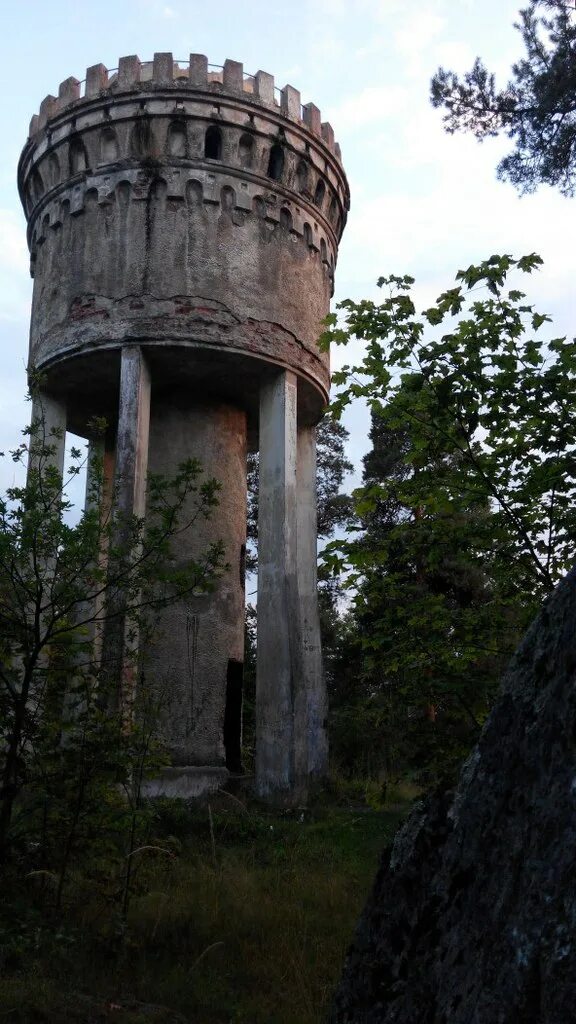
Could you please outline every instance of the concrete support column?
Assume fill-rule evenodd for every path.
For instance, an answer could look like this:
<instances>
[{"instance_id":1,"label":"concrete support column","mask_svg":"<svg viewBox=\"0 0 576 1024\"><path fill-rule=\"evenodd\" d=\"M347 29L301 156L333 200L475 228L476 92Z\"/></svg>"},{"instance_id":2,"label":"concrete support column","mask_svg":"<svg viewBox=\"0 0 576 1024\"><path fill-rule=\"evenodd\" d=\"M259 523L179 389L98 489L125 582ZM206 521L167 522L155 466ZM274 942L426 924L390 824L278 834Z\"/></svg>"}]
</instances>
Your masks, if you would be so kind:
<instances>
[{"instance_id":1,"label":"concrete support column","mask_svg":"<svg viewBox=\"0 0 576 1024\"><path fill-rule=\"evenodd\" d=\"M114 483L114 452L107 449L103 438L89 440L87 464L86 485L84 509L85 514L95 510L99 517L102 531L98 556L99 567L103 570L107 569L109 540L105 527L112 512L112 506ZM94 617L88 628L94 645L94 655L97 662L101 662L104 625L104 611L105 601L103 593L98 593L89 612Z\"/></svg>"},{"instance_id":2,"label":"concrete support column","mask_svg":"<svg viewBox=\"0 0 576 1024\"><path fill-rule=\"evenodd\" d=\"M144 658L144 672L161 705L160 733L172 760L171 773L164 772L155 792L184 797L193 794L196 787L212 787L214 780L225 781L228 769L237 771L240 736L245 613L244 569L246 522L247 421L245 411L222 402L193 399L187 391L178 391L172 386L163 393L159 382L153 401L150 437L150 471L172 476L188 457L200 461L203 481L216 477L221 486L217 504L207 517L197 515L197 495L190 494L182 514L181 529L172 546L172 565L183 568L202 562L212 542L219 540L223 544L225 569L210 588L200 586L159 611L155 617L155 635Z\"/></svg>"},{"instance_id":3,"label":"concrete support column","mask_svg":"<svg viewBox=\"0 0 576 1024\"><path fill-rule=\"evenodd\" d=\"M102 480L104 453L104 443L102 439L89 441L88 448L86 480L84 509L86 512L96 508L100 508L102 500Z\"/></svg>"},{"instance_id":4,"label":"concrete support column","mask_svg":"<svg viewBox=\"0 0 576 1024\"><path fill-rule=\"evenodd\" d=\"M29 441L30 450L28 464L28 474L34 470L42 473L49 467L55 468L62 478L64 472L65 442L67 416L65 404L41 391L37 391L33 397L32 406L31 431Z\"/></svg>"},{"instance_id":5,"label":"concrete support column","mask_svg":"<svg viewBox=\"0 0 576 1024\"><path fill-rule=\"evenodd\" d=\"M35 496L36 508L40 515L49 518L57 513L57 507L61 492L64 469L67 412L65 404L42 391L37 390L33 396L29 443L29 453L27 471L27 485ZM46 549L39 533L35 545L35 557L39 574L39 583L44 588L48 587L57 562L57 551L55 547ZM46 480L47 472L52 477L51 469L58 473L58 484L54 479ZM46 649L41 657L46 664L47 654ZM31 616L35 613L31 608ZM45 487L44 482L50 485Z\"/></svg>"},{"instance_id":6,"label":"concrete support column","mask_svg":"<svg viewBox=\"0 0 576 1024\"><path fill-rule=\"evenodd\" d=\"M297 556L300 653L301 672L298 682L295 712L295 727L298 735L306 736L304 770L309 778L323 779L328 772L327 697L322 659L317 587L317 503L316 470L316 427L299 427L297 443Z\"/></svg>"},{"instance_id":7,"label":"concrete support column","mask_svg":"<svg viewBox=\"0 0 576 1024\"><path fill-rule=\"evenodd\" d=\"M302 760L295 752L294 712L295 691L298 677L298 626L296 488L297 429L297 387L295 374L283 370L272 380L262 385L260 397L260 443L258 545L258 631L256 709L256 791L260 797L283 803L293 803L301 799L300 786L302 780L295 777Z\"/></svg>"},{"instance_id":8,"label":"concrete support column","mask_svg":"<svg viewBox=\"0 0 576 1024\"><path fill-rule=\"evenodd\" d=\"M121 356L120 387L114 485L114 510L117 517L117 536L115 541L121 548L129 534L125 524L130 516L143 517L145 512L150 413L150 377L147 365L140 347L133 345L123 347ZM132 707L136 689L138 656L138 638L134 623L123 607L124 601L122 593L118 593L111 602L110 608L112 615L110 626L106 631L105 657L111 661L111 669L119 684L119 701L125 724L129 726L132 716Z\"/></svg>"},{"instance_id":9,"label":"concrete support column","mask_svg":"<svg viewBox=\"0 0 576 1024\"><path fill-rule=\"evenodd\" d=\"M116 451L115 486L115 504L118 512L143 517L145 510L150 414L150 399L151 389L149 372L140 346L123 346L121 360L119 412Z\"/></svg>"}]
</instances>

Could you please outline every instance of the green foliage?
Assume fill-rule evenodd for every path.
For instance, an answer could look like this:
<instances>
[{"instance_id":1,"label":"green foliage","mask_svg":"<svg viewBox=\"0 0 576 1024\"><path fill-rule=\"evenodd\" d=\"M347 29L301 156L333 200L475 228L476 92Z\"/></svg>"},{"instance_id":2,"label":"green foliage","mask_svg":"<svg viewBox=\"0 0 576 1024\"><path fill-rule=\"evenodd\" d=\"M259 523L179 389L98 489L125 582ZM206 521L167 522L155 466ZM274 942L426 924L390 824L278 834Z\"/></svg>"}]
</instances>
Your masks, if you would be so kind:
<instances>
[{"instance_id":1,"label":"green foliage","mask_svg":"<svg viewBox=\"0 0 576 1024\"><path fill-rule=\"evenodd\" d=\"M126 909L130 891L131 853L147 817L139 799L142 779L163 764L163 755L154 737L162 696L159 679L149 688L138 669L137 652L154 637L156 609L198 587L210 588L223 563L221 545L215 543L197 562L181 567L175 564L171 548L179 533L207 514L217 501L218 484L213 480L202 480L199 464L186 461L171 480L153 477L148 482L148 512L146 520L119 512L112 497L108 506L100 500L103 492L103 467L97 459L91 460L88 504L76 526L67 525L64 515L71 509L54 456L62 439L40 419L26 433L24 443L11 455L16 463L29 459L26 486L11 488L0 503L0 853L4 861L14 860L46 881L54 905L59 909L74 866L80 863L98 878L100 863L109 857L111 844L120 842L125 852L115 859L117 873L111 872ZM73 449L69 477L78 473L83 453ZM127 686L124 667L133 669L132 679Z\"/></svg>"},{"instance_id":2,"label":"green foliage","mask_svg":"<svg viewBox=\"0 0 576 1024\"><path fill-rule=\"evenodd\" d=\"M324 539L332 536L336 529L347 522L351 507L350 497L341 491L345 476L353 470L353 466L347 458L345 452L345 446L350 434L341 423L326 415L317 428L317 497L318 537Z\"/></svg>"},{"instance_id":3,"label":"green foliage","mask_svg":"<svg viewBox=\"0 0 576 1024\"><path fill-rule=\"evenodd\" d=\"M344 453L349 434L344 425L326 415L317 427L317 468L316 477L318 538L323 539L332 536L337 529L348 522L352 506L350 497L342 492L344 477L354 469ZM243 721L243 754L245 765L249 771L254 759L255 731L256 657L257 613L253 605L247 607L245 638ZM320 572L319 583L320 618L324 661L329 676L339 629L337 606L340 590L334 575ZM247 531L249 546L247 565L249 571L255 572L257 568L258 470L258 454L248 455L248 504Z\"/></svg>"},{"instance_id":4,"label":"green foliage","mask_svg":"<svg viewBox=\"0 0 576 1024\"><path fill-rule=\"evenodd\" d=\"M135 1024L201 1021L205 1024L317 1024L324 1020L355 924L373 877L382 846L389 842L410 803L403 793L392 811L367 812L362 795L349 789L333 804L325 802L307 813L272 814L221 793L208 807L191 809L174 800L156 805L145 836L146 849L139 856L121 950L115 940L117 925L113 905L102 887L88 886L80 875L73 876L64 918L51 933L39 900L24 948L5 961L0 982L0 1012L14 1010L8 1018L22 1024L34 1021L77 1022L110 1018ZM15 888L23 884L10 878Z\"/></svg>"},{"instance_id":5,"label":"green foliage","mask_svg":"<svg viewBox=\"0 0 576 1024\"><path fill-rule=\"evenodd\" d=\"M499 674L536 608L573 562L576 531L576 428L572 414L576 376L576 354L566 339L541 340L535 336L549 318L536 312L521 290L507 286L511 271L529 273L541 264L539 256L495 256L456 275L458 283L418 316L410 294L412 279L389 276L378 283L389 292L382 303L343 301L344 324L331 317L322 343L345 343L353 335L366 342L363 361L334 375L341 388L332 405L336 415L357 398L365 399L371 409L373 450L365 461L364 486L354 493L357 521L345 544L335 541L325 550L325 564L331 571L345 571L353 596L353 623L358 635L352 660L344 644L343 686L347 680L373 736L378 727L391 764L405 763L430 776L453 770L469 748L490 708ZM339 704L340 715L346 716L346 703Z\"/></svg>"},{"instance_id":6,"label":"green foliage","mask_svg":"<svg viewBox=\"0 0 576 1024\"><path fill-rule=\"evenodd\" d=\"M349 433L342 424L326 415L317 426L317 480L318 537L323 538L331 536L338 526L346 522L350 509L349 497L340 491L345 477L353 468L345 453L345 446ZM258 502L258 453L248 453L248 495L247 534L249 542L255 547L257 540ZM255 571L257 563L256 555L253 551L249 565L250 571Z\"/></svg>"},{"instance_id":7,"label":"green foliage","mask_svg":"<svg viewBox=\"0 0 576 1024\"><path fill-rule=\"evenodd\" d=\"M504 133L514 140L515 149L500 162L498 176L509 181L524 192L532 191L541 183L558 186L563 194L573 195L576 185L576 107L574 103L576 80L576 24L573 4L565 0L530 0L528 6L520 11L517 27L521 33L525 49L525 57L513 65L511 79L503 90L497 90L494 77L479 58L461 80L454 72L440 68L431 82L431 104L445 109L444 122L447 132L470 131L479 139Z\"/></svg>"}]
</instances>

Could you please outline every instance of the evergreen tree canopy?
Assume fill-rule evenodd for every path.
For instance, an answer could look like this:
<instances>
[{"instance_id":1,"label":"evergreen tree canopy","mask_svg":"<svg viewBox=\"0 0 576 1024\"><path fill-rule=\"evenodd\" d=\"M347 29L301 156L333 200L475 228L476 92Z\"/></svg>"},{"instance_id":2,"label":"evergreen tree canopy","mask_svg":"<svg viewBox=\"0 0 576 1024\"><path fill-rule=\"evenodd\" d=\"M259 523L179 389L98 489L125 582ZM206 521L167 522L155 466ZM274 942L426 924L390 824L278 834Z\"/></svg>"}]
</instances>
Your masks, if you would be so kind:
<instances>
[{"instance_id":1,"label":"evergreen tree canopy","mask_svg":"<svg viewBox=\"0 0 576 1024\"><path fill-rule=\"evenodd\" d=\"M497 89L494 76L479 58L462 78L451 71L440 68L431 81L431 100L434 107L444 108L444 124L448 132L469 131L479 139L506 133L516 146L498 165L498 178L509 181L523 193L534 191L539 184L557 186L564 195L572 196L576 188L576 14L573 0L530 0L529 6L521 10L516 26L521 33L526 55L512 66L512 78L503 89Z\"/></svg>"},{"instance_id":2,"label":"evergreen tree canopy","mask_svg":"<svg viewBox=\"0 0 576 1024\"><path fill-rule=\"evenodd\" d=\"M317 496L318 538L325 538L331 536L337 527L345 523L350 509L350 497L340 491L346 474L352 471L353 467L345 455L345 445L350 434L341 423L326 416L317 426L317 472L316 476ZM258 509L258 471L259 461L257 453L250 453L248 457L248 489L247 534L249 542L255 545L257 541ZM257 558L253 555L249 561L249 571L255 571Z\"/></svg>"}]
</instances>

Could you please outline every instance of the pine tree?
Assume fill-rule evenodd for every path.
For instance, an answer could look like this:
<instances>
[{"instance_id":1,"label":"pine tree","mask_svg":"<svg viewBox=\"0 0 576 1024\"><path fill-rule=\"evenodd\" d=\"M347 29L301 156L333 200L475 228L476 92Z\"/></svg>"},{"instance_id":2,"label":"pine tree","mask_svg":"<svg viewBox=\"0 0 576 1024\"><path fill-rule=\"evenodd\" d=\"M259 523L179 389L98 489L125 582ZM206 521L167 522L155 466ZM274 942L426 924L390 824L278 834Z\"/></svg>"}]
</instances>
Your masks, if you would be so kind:
<instances>
[{"instance_id":1,"label":"pine tree","mask_svg":"<svg viewBox=\"0 0 576 1024\"><path fill-rule=\"evenodd\" d=\"M528 7L520 10L517 28L521 33L526 55L512 67L512 76L504 88L497 88L494 76L479 58L463 77L440 67L431 82L431 101L434 107L444 108L444 124L447 132L470 131L479 139L504 134L514 141L515 149L500 162L497 171L499 177L510 182L522 192L532 192L540 183L555 186L568 197L576 190L576 19L574 2L566 0L530 0Z\"/></svg>"}]
</instances>

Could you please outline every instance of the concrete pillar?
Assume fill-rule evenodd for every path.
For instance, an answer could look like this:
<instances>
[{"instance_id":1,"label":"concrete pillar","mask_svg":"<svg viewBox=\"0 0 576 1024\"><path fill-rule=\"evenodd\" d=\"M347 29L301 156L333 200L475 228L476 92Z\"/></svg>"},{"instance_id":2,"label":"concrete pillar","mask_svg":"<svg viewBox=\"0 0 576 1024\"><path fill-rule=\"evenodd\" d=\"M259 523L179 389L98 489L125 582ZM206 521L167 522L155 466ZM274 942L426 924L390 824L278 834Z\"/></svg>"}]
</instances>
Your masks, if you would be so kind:
<instances>
[{"instance_id":1,"label":"concrete pillar","mask_svg":"<svg viewBox=\"0 0 576 1024\"><path fill-rule=\"evenodd\" d=\"M29 453L27 471L27 487L31 488L35 498L35 505L41 520L57 514L64 472L66 423L67 416L65 404L38 390L33 394L29 444ZM55 547L45 547L42 535L38 530L36 537L34 556L38 572L38 584L46 593L50 588L51 579L57 563L57 551ZM49 481L49 487L44 487L47 472L52 476L51 470L57 471L59 482L53 490L54 479ZM34 617L35 611L31 607L30 614ZM46 649L41 658L47 659ZM44 619L44 615L40 615L40 624ZM49 610L44 614L50 616Z\"/></svg>"},{"instance_id":2,"label":"concrete pillar","mask_svg":"<svg viewBox=\"0 0 576 1024\"><path fill-rule=\"evenodd\" d=\"M120 391L116 455L115 484L115 505L120 513L143 517L145 512L146 485L150 415L150 375L141 348L135 345L123 346L121 358Z\"/></svg>"},{"instance_id":3,"label":"concrete pillar","mask_svg":"<svg viewBox=\"0 0 576 1024\"><path fill-rule=\"evenodd\" d=\"M144 671L160 700L160 734L170 754L173 771L163 774L163 794L186 797L194 788L227 778L225 736L230 714L241 710L230 705L228 690L236 683L235 696L238 700L244 654L245 595L243 574L246 537L247 421L245 411L221 402L192 400L186 391L179 392L172 386L169 392L155 391L150 430L150 471L170 476L177 473L179 464L192 457L201 463L200 482L215 477L221 485L217 504L206 518L197 514L197 496L191 493L184 506L180 531L171 548L174 568L201 563L212 542L222 541L226 567L211 588L200 586L159 611L155 619L157 630L144 661Z\"/></svg>"},{"instance_id":4,"label":"concrete pillar","mask_svg":"<svg viewBox=\"0 0 576 1024\"><path fill-rule=\"evenodd\" d=\"M322 659L317 588L317 510L316 465L316 426L298 428L297 449L297 555L299 623L301 672L298 682L295 714L296 732L305 736L305 772L311 778L323 779L328 772L327 697Z\"/></svg>"},{"instance_id":5,"label":"concrete pillar","mask_svg":"<svg viewBox=\"0 0 576 1024\"><path fill-rule=\"evenodd\" d=\"M301 766L302 758L295 755L294 702L299 669L297 565L296 481L297 427L297 390L295 373L283 371L262 386L260 397L260 443L258 546L258 635L256 703L256 791L260 797L283 803L299 802L302 779L296 777L297 763Z\"/></svg>"},{"instance_id":6,"label":"concrete pillar","mask_svg":"<svg viewBox=\"0 0 576 1024\"><path fill-rule=\"evenodd\" d=\"M103 570L107 568L109 540L106 526L111 515L114 483L114 452L107 449L103 438L89 440L84 510L86 514L95 509L98 513L102 531L98 556L99 567ZM89 634L92 639L95 662L100 663L102 655L105 598L103 592L96 595L91 608L87 612L88 616L93 618L88 628Z\"/></svg>"},{"instance_id":7,"label":"concrete pillar","mask_svg":"<svg viewBox=\"0 0 576 1024\"><path fill-rule=\"evenodd\" d=\"M128 540L130 531L127 525L131 516L143 517L145 512L146 486L150 413L150 375L140 346L130 345L122 348L120 375L120 388L114 486L114 507L117 523L114 544L120 547ZM118 682L118 697L126 728L130 725L136 688L138 659L138 637L135 625L125 608L125 598L121 591L109 599L110 623L106 630L104 657L108 660L111 672ZM109 570L114 574L114 565Z\"/></svg>"},{"instance_id":8,"label":"concrete pillar","mask_svg":"<svg viewBox=\"0 0 576 1024\"><path fill-rule=\"evenodd\" d=\"M102 503L103 481L104 441L100 439L89 441L88 449L86 479L84 510L87 512L94 508L100 509Z\"/></svg>"},{"instance_id":9,"label":"concrete pillar","mask_svg":"<svg viewBox=\"0 0 576 1024\"><path fill-rule=\"evenodd\" d=\"M29 444L28 474L34 470L43 472L49 467L55 468L62 478L64 471L66 424L67 417L65 404L41 391L37 391L33 397L32 406L31 429Z\"/></svg>"},{"instance_id":10,"label":"concrete pillar","mask_svg":"<svg viewBox=\"0 0 576 1024\"><path fill-rule=\"evenodd\" d=\"M27 472L27 485L34 497L35 513L39 514L40 522L58 513L64 470L66 424L67 414L65 404L53 398L44 392L37 390L33 393ZM55 546L45 546L42 531L35 531L33 558L36 566L36 598L41 597L45 600L51 589L51 584L57 561L57 550ZM44 631L48 625L51 614L50 600L44 612L38 612L33 598L27 611L29 622ZM54 491L51 479L49 488L44 487L47 472L52 476L51 470L56 470L59 480ZM40 654L40 664L46 669L49 663L49 651L45 647ZM52 711L53 715L61 714L62 706L59 698Z\"/></svg>"}]
</instances>

